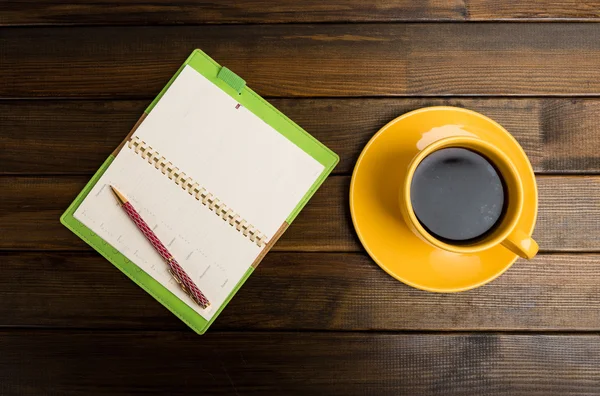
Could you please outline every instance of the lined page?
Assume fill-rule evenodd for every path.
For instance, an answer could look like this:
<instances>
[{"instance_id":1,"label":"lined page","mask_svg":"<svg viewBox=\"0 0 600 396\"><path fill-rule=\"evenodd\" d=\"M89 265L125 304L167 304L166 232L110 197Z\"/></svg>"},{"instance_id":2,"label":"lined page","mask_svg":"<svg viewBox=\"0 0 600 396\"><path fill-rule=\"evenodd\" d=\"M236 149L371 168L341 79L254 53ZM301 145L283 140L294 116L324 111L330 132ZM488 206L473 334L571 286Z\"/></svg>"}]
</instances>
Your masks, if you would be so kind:
<instances>
[{"instance_id":1,"label":"lined page","mask_svg":"<svg viewBox=\"0 0 600 396\"><path fill-rule=\"evenodd\" d=\"M264 234L271 239L325 168L322 165L237 102L192 68L187 65L134 134ZM263 249L259 247L183 189L126 145L77 210L74 216L209 321ZM119 206L110 189L111 184L124 193L190 276L211 302L210 309L202 309L183 293L167 271L168 267Z\"/></svg>"}]
</instances>

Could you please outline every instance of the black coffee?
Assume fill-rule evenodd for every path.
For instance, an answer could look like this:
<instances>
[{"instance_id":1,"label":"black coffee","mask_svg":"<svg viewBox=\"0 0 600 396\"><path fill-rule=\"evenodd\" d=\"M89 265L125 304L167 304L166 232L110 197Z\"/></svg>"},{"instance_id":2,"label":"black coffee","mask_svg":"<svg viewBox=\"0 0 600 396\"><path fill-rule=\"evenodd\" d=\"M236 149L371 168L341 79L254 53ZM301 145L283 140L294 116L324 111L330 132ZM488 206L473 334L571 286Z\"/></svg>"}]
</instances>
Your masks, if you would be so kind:
<instances>
[{"instance_id":1,"label":"black coffee","mask_svg":"<svg viewBox=\"0 0 600 396\"><path fill-rule=\"evenodd\" d=\"M411 185L411 200L414 211L419 221L426 230L440 240L457 243L468 243L483 237L491 232L502 216L505 203L505 187L499 173L487 159L479 154L464 148L445 148L430 154L417 166Z\"/></svg>"}]
</instances>

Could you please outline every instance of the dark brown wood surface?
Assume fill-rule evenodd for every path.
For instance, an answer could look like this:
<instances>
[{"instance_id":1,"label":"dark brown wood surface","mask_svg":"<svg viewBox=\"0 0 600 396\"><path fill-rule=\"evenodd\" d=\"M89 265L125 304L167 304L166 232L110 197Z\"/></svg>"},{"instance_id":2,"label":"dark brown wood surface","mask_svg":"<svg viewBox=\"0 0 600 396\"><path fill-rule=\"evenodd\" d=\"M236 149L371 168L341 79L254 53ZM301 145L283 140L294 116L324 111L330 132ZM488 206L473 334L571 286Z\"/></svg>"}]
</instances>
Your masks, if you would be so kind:
<instances>
[{"instance_id":1,"label":"dark brown wood surface","mask_svg":"<svg viewBox=\"0 0 600 396\"><path fill-rule=\"evenodd\" d=\"M484 330L507 331L597 331L600 318L600 256L596 254L543 254L529 262L520 260L505 274L485 287L466 292L453 294L432 294L402 285L386 274L364 253L326 253L271 252L213 325L210 332L258 330L294 331L298 330L323 331L459 331ZM0 289L5 291L0 309L0 327L18 327L41 326L51 328L157 330L187 330L186 326L94 252L19 252L0 252L4 274L0 279Z\"/></svg>"},{"instance_id":2,"label":"dark brown wood surface","mask_svg":"<svg viewBox=\"0 0 600 396\"><path fill-rule=\"evenodd\" d=\"M226 0L175 2L171 0L156 0L150 3L142 0L131 0L127 2L115 0L85 0L77 1L43 0L12 0L0 3L0 25L39 25L158 24L165 25L188 24L337 22L395 22L418 21L495 21L499 20L514 21L552 21L561 20L596 21L600 16L600 2L596 0L588 1L566 0L505 0L501 1L481 0L424 0L420 1L402 0L333 0L329 1L307 0L300 2L293 0L248 0L244 1Z\"/></svg>"},{"instance_id":3,"label":"dark brown wood surface","mask_svg":"<svg viewBox=\"0 0 600 396\"><path fill-rule=\"evenodd\" d=\"M4 29L0 42L3 52L3 67L0 71L0 97L95 97L150 98L160 90L194 48L199 47L240 75L261 95L272 96L298 97L465 95L592 95L600 93L600 25L592 23L480 23L458 24L419 23L413 24L354 24L118 27L69 27Z\"/></svg>"},{"instance_id":4,"label":"dark brown wood surface","mask_svg":"<svg viewBox=\"0 0 600 396\"><path fill-rule=\"evenodd\" d=\"M0 363L0 381L6 394L30 395L49 394L67 394L56 389L68 389L70 394L93 394L101 392L112 395L150 394L155 395L189 395L191 390L201 390L197 394L242 395L365 395L427 395L432 394L455 395L501 395L546 396L550 394L587 395L596 394L600 385L600 346L595 335L537 335L463 334L281 333L213 333L200 338L188 332L110 332L29 330L12 331L0 331L0 346L4 353ZM32 364L42 369L33 371ZM510 375L516 372L523 374L519 376Z\"/></svg>"},{"instance_id":5,"label":"dark brown wood surface","mask_svg":"<svg viewBox=\"0 0 600 396\"><path fill-rule=\"evenodd\" d=\"M77 2L14 0L0 2L0 395L186 394L263 395L600 395L600 231L600 24L599 1L380 0L269 1L85 0ZM244 77L250 86L341 156L341 163L204 337L198 336L58 222L61 214L189 53L197 46ZM348 205L349 178L361 149L382 125L408 111L432 105L452 105L476 110L500 122L516 137L532 161L539 189L539 214L535 234L543 253L531 261L519 260L498 279L476 290L454 294L432 294L402 285L382 271L363 250L352 227Z\"/></svg>"}]
</instances>

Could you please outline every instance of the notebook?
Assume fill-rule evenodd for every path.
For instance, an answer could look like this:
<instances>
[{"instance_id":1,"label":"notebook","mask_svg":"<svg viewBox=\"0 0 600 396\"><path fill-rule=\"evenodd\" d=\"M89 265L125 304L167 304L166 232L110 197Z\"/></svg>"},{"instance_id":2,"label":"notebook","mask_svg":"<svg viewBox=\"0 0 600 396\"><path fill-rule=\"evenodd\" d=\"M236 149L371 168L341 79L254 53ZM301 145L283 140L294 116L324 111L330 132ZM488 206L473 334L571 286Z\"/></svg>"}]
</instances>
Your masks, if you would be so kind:
<instances>
[{"instance_id":1,"label":"notebook","mask_svg":"<svg viewBox=\"0 0 600 396\"><path fill-rule=\"evenodd\" d=\"M230 70L221 66L200 50L195 50L159 95L150 105L124 141L108 158L63 215L60 221L90 245L198 333L203 334L239 289L339 161L336 155L246 86L245 81ZM167 265L119 206L110 189L111 184L124 194L212 304L205 309L194 303L169 273Z\"/></svg>"}]
</instances>

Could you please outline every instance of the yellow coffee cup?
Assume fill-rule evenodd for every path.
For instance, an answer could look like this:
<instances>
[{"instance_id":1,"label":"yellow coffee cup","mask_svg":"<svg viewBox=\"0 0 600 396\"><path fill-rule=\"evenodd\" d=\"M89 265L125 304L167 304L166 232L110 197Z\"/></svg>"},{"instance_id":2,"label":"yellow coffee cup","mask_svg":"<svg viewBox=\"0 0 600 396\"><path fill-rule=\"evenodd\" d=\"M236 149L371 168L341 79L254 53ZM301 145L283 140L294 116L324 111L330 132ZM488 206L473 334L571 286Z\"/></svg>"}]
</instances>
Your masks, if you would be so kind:
<instances>
[{"instance_id":1,"label":"yellow coffee cup","mask_svg":"<svg viewBox=\"0 0 600 396\"><path fill-rule=\"evenodd\" d=\"M400 206L402 215L409 228L419 237L426 242L438 248L455 253L476 253L500 245L523 258L531 259L536 255L539 249L538 245L526 231L518 228L519 220L524 209L524 201L523 182L516 167L508 156L495 146L477 137L465 136L453 136L440 139L430 144L416 154L410 163L402 184L400 195ZM416 170L423 160L435 152L447 148L463 148L474 152L482 156L490 162L500 174L506 189L504 213L492 230L481 238L465 244L443 240L430 233L420 222L415 213L411 198L411 187Z\"/></svg>"}]
</instances>

